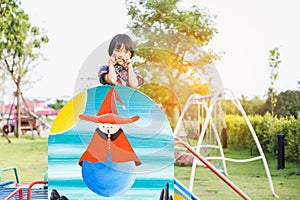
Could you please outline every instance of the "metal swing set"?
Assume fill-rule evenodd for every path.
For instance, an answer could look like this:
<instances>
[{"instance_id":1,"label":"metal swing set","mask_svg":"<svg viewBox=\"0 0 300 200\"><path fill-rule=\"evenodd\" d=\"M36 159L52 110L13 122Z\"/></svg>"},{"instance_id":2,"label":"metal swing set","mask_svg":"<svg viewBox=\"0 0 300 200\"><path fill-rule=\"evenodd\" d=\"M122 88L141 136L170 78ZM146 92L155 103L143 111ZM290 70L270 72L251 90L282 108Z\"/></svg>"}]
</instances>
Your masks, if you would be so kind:
<instances>
[{"instance_id":1,"label":"metal swing set","mask_svg":"<svg viewBox=\"0 0 300 200\"><path fill-rule=\"evenodd\" d=\"M278 197L275 192L270 172L265 156L259 141L247 115L236 95L229 89L224 89L221 94L203 96L199 94L192 94L186 102L174 131L174 138L179 142L174 142L180 144L185 147L183 148L176 146L177 151L187 150L193 155L193 159L189 185L189 191L192 192L194 184L196 170L197 166L203 166L210 168L220 178L244 199L251 199L231 182L226 177L228 174L226 166L226 161L242 163L251 161L262 160L271 192L274 197ZM221 138L226 128L224 117L224 112L222 108L222 101L225 97L233 103L242 115L246 123L255 142L259 155L259 156L246 159L234 159L225 157L221 140ZM209 163L211 161L215 163L219 161L222 163L217 167ZM196 145L192 144L191 137L196 139ZM193 118L188 114L192 109ZM187 129L187 121L192 128ZM219 154L216 156L212 155L214 154ZM195 112L198 115L195 117Z\"/></svg>"}]
</instances>

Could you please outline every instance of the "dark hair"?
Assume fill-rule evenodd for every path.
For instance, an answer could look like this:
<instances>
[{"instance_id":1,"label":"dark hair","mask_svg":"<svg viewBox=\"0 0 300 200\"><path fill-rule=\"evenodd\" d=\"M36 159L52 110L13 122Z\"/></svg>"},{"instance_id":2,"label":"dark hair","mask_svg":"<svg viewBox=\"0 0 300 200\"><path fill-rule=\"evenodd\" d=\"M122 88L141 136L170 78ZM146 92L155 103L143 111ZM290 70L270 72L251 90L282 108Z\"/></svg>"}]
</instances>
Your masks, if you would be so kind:
<instances>
[{"instance_id":1,"label":"dark hair","mask_svg":"<svg viewBox=\"0 0 300 200\"><path fill-rule=\"evenodd\" d=\"M126 51L130 51L131 53L131 59L134 53L134 47L133 43L131 39L128 35L124 34L119 34L115 36L114 36L110 43L108 51L110 57L111 56L115 48L117 49L121 48L122 44L124 44Z\"/></svg>"}]
</instances>

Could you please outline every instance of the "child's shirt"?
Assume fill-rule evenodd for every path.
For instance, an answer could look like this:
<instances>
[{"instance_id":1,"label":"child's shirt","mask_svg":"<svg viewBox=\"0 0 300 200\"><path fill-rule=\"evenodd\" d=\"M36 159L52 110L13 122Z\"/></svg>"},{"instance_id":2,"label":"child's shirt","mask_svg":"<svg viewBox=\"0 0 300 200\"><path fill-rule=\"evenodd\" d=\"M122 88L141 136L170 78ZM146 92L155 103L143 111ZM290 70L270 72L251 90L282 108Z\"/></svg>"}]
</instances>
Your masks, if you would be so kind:
<instances>
[{"instance_id":1,"label":"child's shirt","mask_svg":"<svg viewBox=\"0 0 300 200\"><path fill-rule=\"evenodd\" d=\"M117 66L114 66L116 71L117 79L117 84L120 85L129 86L128 83L128 71L126 67L122 66L121 66L115 65ZM104 75L109 73L109 67L106 65L102 66L101 66L98 72L98 74L99 82L104 85L108 84L104 79ZM142 77L139 74L137 69L134 69L134 72L138 80L138 86L142 85L144 81Z\"/></svg>"}]
</instances>

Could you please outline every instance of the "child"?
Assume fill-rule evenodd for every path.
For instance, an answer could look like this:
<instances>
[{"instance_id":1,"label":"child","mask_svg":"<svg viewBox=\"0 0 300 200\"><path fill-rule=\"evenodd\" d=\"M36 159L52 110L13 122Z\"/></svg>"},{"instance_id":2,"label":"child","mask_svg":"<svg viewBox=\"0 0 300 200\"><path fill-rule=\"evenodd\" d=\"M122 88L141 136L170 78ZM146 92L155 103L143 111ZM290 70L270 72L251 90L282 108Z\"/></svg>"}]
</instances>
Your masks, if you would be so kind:
<instances>
[{"instance_id":1,"label":"child","mask_svg":"<svg viewBox=\"0 0 300 200\"><path fill-rule=\"evenodd\" d=\"M132 63L132 59L134 52L133 47L133 43L131 39L128 35L124 34L119 34L114 36L110 43L108 51L110 58L108 64L100 67L98 74L100 84L116 84L123 85L135 88L143 84L143 78L139 75L137 70L133 68Z\"/></svg>"}]
</instances>

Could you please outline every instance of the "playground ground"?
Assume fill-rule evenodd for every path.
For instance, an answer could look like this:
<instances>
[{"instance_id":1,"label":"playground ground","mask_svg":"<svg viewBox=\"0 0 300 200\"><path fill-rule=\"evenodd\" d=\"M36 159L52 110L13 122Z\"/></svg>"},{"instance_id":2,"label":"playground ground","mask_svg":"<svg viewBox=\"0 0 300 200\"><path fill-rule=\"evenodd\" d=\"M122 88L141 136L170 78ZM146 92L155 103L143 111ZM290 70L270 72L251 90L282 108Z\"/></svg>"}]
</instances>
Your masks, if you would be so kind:
<instances>
[{"instance_id":1,"label":"playground ground","mask_svg":"<svg viewBox=\"0 0 300 200\"><path fill-rule=\"evenodd\" d=\"M250 198L259 200L276 199L272 195L262 162L260 159L249 163L240 163L226 162L227 168L229 174L228 178L247 194ZM277 156L267 154L266 157L270 170L271 175L276 194L282 199L300 199L299 193L300 175L300 165L289 162L285 162L285 169L281 170L277 169ZM193 192L202 199L225 199L223 200L232 199L241 199L240 197L215 175L208 169L200 166L197 169ZM175 166L175 175L184 185L189 186L189 179L191 170L191 166ZM250 155L249 151L240 149L229 148L224 150L224 152L227 157L242 158L254 157Z\"/></svg>"},{"instance_id":2,"label":"playground ground","mask_svg":"<svg viewBox=\"0 0 300 200\"><path fill-rule=\"evenodd\" d=\"M23 183L29 183L38 180L42 180L47 169L47 137L38 137L24 136L19 139L10 136L12 143L9 144L4 137L0 137L0 168L16 166L18 170L20 181ZM230 175L229 178L249 196L253 199L276 199L271 194L266 176L261 161L256 161L249 163L235 163L227 162L228 171ZM277 160L276 156L270 155L266 155L273 181L276 194L282 199L300 199L299 193L300 177L300 165L295 163L285 162L285 169L281 170L277 170ZM202 167L197 167L195 186L193 192L202 199L241 199L226 185L217 178L209 169ZM190 166L175 166L175 177L188 187L190 172ZM225 150L225 154L231 157L244 158L251 156L247 150L229 148ZM4 173L1 181L14 179L13 172Z\"/></svg>"}]
</instances>

